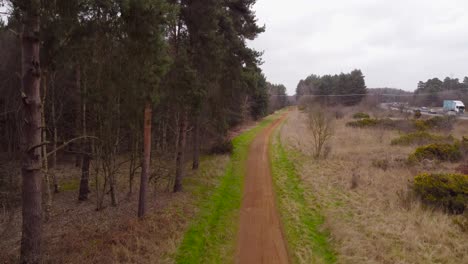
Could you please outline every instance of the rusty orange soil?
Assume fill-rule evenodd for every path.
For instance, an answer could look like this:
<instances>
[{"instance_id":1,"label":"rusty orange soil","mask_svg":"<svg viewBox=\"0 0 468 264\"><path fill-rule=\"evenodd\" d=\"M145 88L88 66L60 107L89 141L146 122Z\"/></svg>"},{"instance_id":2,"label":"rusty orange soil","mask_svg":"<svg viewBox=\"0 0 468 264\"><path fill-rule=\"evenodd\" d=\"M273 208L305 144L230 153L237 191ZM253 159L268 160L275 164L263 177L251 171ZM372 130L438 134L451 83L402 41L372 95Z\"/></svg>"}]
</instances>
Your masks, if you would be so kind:
<instances>
[{"instance_id":1,"label":"rusty orange soil","mask_svg":"<svg viewBox=\"0 0 468 264\"><path fill-rule=\"evenodd\" d=\"M268 151L270 137L275 129L285 119L287 114L285 114L265 129L255 138L250 147L247 160L243 196L240 214L240 225L238 233L236 257L236 263L242 264L275 263L289 263L289 259L287 251L287 245L283 235L281 224L275 201L275 197L270 167Z\"/></svg>"}]
</instances>

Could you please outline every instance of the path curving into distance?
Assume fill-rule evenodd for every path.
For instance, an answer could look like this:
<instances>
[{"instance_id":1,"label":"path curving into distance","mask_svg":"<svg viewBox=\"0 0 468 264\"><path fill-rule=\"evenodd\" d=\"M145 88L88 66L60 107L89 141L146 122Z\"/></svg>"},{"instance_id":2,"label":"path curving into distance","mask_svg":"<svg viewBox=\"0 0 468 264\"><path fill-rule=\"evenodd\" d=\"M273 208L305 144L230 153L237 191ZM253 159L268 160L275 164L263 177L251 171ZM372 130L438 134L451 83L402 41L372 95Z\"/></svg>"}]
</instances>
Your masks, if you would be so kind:
<instances>
[{"instance_id":1,"label":"path curving into distance","mask_svg":"<svg viewBox=\"0 0 468 264\"><path fill-rule=\"evenodd\" d=\"M236 263L243 264L258 264L260 263L277 264L289 263L289 259L287 251L287 244L283 234L279 215L276 206L268 152L269 142L271 136L274 130L285 120L287 113L286 113L258 134L250 146L246 167L246 172L242 202L240 214L240 223L236 250Z\"/></svg>"}]
</instances>

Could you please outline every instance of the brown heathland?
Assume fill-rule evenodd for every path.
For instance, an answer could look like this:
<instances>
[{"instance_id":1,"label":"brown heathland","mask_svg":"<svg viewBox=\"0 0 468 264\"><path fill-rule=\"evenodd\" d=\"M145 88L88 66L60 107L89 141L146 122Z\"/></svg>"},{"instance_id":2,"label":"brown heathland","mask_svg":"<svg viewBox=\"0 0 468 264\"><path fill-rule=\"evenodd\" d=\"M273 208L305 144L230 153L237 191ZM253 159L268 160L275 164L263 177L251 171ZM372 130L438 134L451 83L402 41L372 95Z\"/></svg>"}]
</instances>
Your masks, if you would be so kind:
<instances>
[{"instance_id":1,"label":"brown heathland","mask_svg":"<svg viewBox=\"0 0 468 264\"><path fill-rule=\"evenodd\" d=\"M389 141L398 136L398 132L389 130L352 128L345 125L351 118L335 120L334 129L334 136L329 143L330 154L328 158L318 161L312 158L312 137L307 126L306 114L294 110L290 115L282 130L282 142L289 148L302 153L295 161L298 166L298 171L308 191L313 192L325 218L325 226L330 232L332 245L337 252L339 263L468 263L468 236L463 226L467 219L467 214L460 216L448 215L443 212L424 207L411 193L408 184L418 172L454 171L458 164L429 162L415 166L407 166L405 162L410 152L414 151L414 147L400 146L391 146ZM452 132L454 136L459 137L468 132L467 124L459 121ZM342 109L350 115L356 111L349 109Z\"/></svg>"}]
</instances>

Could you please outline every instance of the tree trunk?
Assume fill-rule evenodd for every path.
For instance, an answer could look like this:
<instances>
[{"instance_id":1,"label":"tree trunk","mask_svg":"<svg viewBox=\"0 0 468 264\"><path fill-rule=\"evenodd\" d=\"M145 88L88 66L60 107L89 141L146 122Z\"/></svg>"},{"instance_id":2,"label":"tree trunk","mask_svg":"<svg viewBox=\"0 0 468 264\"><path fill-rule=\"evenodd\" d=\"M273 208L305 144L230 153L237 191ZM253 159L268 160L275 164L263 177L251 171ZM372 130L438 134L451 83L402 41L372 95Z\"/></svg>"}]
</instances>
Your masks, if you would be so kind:
<instances>
[{"instance_id":1,"label":"tree trunk","mask_svg":"<svg viewBox=\"0 0 468 264\"><path fill-rule=\"evenodd\" d=\"M55 93L55 82L56 81L52 82L51 90L52 94L51 99L52 104L51 106L51 110L53 130L53 150L57 149L58 136L58 132L56 116ZM56 175L55 173L57 164L57 152L55 151L52 155L52 167L54 170L52 174L54 189L54 193L58 193L59 192L59 188ZM55 76L54 79L55 81Z\"/></svg>"},{"instance_id":2,"label":"tree trunk","mask_svg":"<svg viewBox=\"0 0 468 264\"><path fill-rule=\"evenodd\" d=\"M193 138L193 161L192 168L193 170L197 170L199 167L200 144L200 117L198 114L195 119L194 129Z\"/></svg>"},{"instance_id":3,"label":"tree trunk","mask_svg":"<svg viewBox=\"0 0 468 264\"><path fill-rule=\"evenodd\" d=\"M130 197L133 193L133 184L135 173L137 167L138 151L139 144L138 143L138 138L136 137L133 141L131 149L131 153L129 171L129 189L128 196Z\"/></svg>"},{"instance_id":4,"label":"tree trunk","mask_svg":"<svg viewBox=\"0 0 468 264\"><path fill-rule=\"evenodd\" d=\"M78 200L80 201L84 201L88 200L88 194L90 193L89 186L89 172L91 157L91 153L90 155L91 149L90 144L88 141L85 145L85 146L82 163L81 174L80 186L79 191L79 196Z\"/></svg>"},{"instance_id":5,"label":"tree trunk","mask_svg":"<svg viewBox=\"0 0 468 264\"><path fill-rule=\"evenodd\" d=\"M82 149L83 153L83 157L81 169L81 176L79 194L79 201L86 201L90 192L89 185L89 170L91 159L92 148L91 147L91 142L85 140L84 147ZM87 90L86 89L86 81L82 88L81 86L81 74L77 74L80 78L79 82L77 81L78 88L79 88L84 90L79 92L82 94L81 101L81 120L82 136L87 136L87 129L86 116L87 112L86 105L86 98L85 98Z\"/></svg>"},{"instance_id":6,"label":"tree trunk","mask_svg":"<svg viewBox=\"0 0 468 264\"><path fill-rule=\"evenodd\" d=\"M46 221L48 221L52 205L52 197L50 180L47 153L47 145L43 143L42 148L42 167L45 178L47 197L46 201L45 216ZM45 113L46 109L45 109L47 97L47 71L44 71L42 76L43 86L43 92L41 114L41 141L45 143L47 140L47 129L46 124Z\"/></svg>"},{"instance_id":7,"label":"tree trunk","mask_svg":"<svg viewBox=\"0 0 468 264\"><path fill-rule=\"evenodd\" d=\"M75 84L76 92L80 95L79 98L80 98L77 103L76 106L76 117L77 117L75 121L76 130L79 134L80 128L80 118L79 118L81 110L82 105L81 100L82 102L81 95L81 71L80 64L77 64L75 70ZM80 167L81 163L82 155L81 153L77 153L75 157L75 165L76 167ZM80 142L77 142L77 147L74 149L78 151L79 152L83 151L81 146L80 148ZM80 135L76 135L77 138Z\"/></svg>"},{"instance_id":8,"label":"tree trunk","mask_svg":"<svg viewBox=\"0 0 468 264\"><path fill-rule=\"evenodd\" d=\"M177 150L176 167L176 171L175 182L173 191L178 192L182 190L182 180L184 176L184 157L186 140L187 128L187 114L188 113L184 112L181 119L180 124L180 129L178 146Z\"/></svg>"},{"instance_id":9,"label":"tree trunk","mask_svg":"<svg viewBox=\"0 0 468 264\"><path fill-rule=\"evenodd\" d=\"M165 116L163 117L162 134L162 147L161 147L163 152L165 152L167 148L167 121Z\"/></svg>"},{"instance_id":10,"label":"tree trunk","mask_svg":"<svg viewBox=\"0 0 468 264\"><path fill-rule=\"evenodd\" d=\"M174 149L174 160L177 160L178 148L179 148L180 130L180 116L178 112L176 112L175 115L175 127L174 125L175 131Z\"/></svg>"},{"instance_id":11,"label":"tree trunk","mask_svg":"<svg viewBox=\"0 0 468 264\"><path fill-rule=\"evenodd\" d=\"M151 154L151 132L152 112L151 105L148 101L145 106L144 117L144 139L143 144L144 152L140 185L139 205L138 210L138 217L141 218L145 216L146 212L146 197L147 187L149 175Z\"/></svg>"},{"instance_id":12,"label":"tree trunk","mask_svg":"<svg viewBox=\"0 0 468 264\"><path fill-rule=\"evenodd\" d=\"M40 0L26 2L23 7L24 9L22 41L22 94L24 117L24 124L22 137L24 150L23 154L22 171L22 227L21 250L20 263L41 263L42 213L41 197L42 187L41 158L40 150L41 143L41 109L40 86L40 76L41 72L39 59L40 53L39 31L40 27L39 20Z\"/></svg>"},{"instance_id":13,"label":"tree trunk","mask_svg":"<svg viewBox=\"0 0 468 264\"><path fill-rule=\"evenodd\" d=\"M111 205L115 207L116 206L118 205L117 189L116 184L116 177L115 173L111 172L112 174L109 175L110 194L111 196Z\"/></svg>"}]
</instances>

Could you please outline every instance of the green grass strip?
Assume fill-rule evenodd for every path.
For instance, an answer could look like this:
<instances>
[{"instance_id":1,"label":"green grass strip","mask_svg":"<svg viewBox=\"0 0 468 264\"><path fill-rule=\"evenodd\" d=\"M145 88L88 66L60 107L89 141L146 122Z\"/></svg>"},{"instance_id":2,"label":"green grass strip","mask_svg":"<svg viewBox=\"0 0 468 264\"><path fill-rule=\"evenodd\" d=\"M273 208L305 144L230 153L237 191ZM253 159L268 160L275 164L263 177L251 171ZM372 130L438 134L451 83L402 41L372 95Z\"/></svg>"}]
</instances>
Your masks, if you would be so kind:
<instances>
[{"instance_id":1,"label":"green grass strip","mask_svg":"<svg viewBox=\"0 0 468 264\"><path fill-rule=\"evenodd\" d=\"M312 204L316 200L311 193L306 193L296 170L295 165L288 157L292 157L294 154L283 147L278 133L276 140L271 140L269 152L270 152L271 167L277 200L278 205L287 241L290 254L294 263L336 263L336 256L328 243L328 233L320 230L325 218L320 214L319 205Z\"/></svg>"},{"instance_id":2,"label":"green grass strip","mask_svg":"<svg viewBox=\"0 0 468 264\"><path fill-rule=\"evenodd\" d=\"M280 116L277 114L266 118L257 126L233 139L234 150L225 174L221 177L219 185L214 189L210 196L203 199L199 206L200 210L185 234L182 242L176 254L176 263L184 264L195 263L232 263L234 259L236 237L239 219L239 212L241 204L245 166L246 161L250 144L258 133Z\"/></svg>"}]
</instances>

